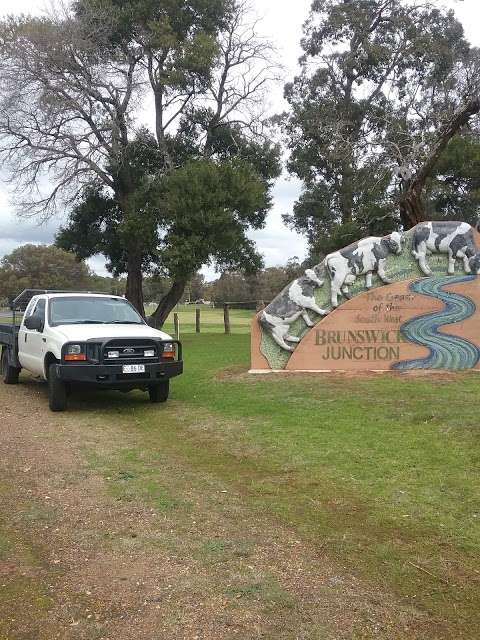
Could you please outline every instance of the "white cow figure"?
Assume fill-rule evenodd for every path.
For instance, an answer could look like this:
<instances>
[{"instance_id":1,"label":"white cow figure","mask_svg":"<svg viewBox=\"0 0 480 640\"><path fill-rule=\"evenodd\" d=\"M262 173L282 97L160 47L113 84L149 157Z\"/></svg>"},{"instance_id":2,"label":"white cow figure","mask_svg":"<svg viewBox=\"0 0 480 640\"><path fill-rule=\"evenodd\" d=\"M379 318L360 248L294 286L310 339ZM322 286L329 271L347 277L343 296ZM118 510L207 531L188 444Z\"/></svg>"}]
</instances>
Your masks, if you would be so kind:
<instances>
[{"instance_id":1,"label":"white cow figure","mask_svg":"<svg viewBox=\"0 0 480 640\"><path fill-rule=\"evenodd\" d=\"M435 221L420 223L413 228L412 242L413 246L412 254L418 261L421 270L427 276L431 275L432 271L427 263L426 258L429 253L443 253L448 254L448 274L453 275L455 271L455 262L457 258L463 261L464 270L467 274L471 273L478 274L480 270L480 254L476 245L472 227L468 223L453 221Z\"/></svg>"},{"instance_id":2,"label":"white cow figure","mask_svg":"<svg viewBox=\"0 0 480 640\"><path fill-rule=\"evenodd\" d=\"M309 328L315 324L311 319L308 312L309 309L321 317L329 313L317 305L314 295L315 289L323 285L323 281L319 277L319 265L311 269L307 269L304 275L295 280L286 287L282 291L261 313L259 321L264 330L271 335L275 342L286 351L294 351L294 347L287 342L296 343L300 342L300 338L290 335L290 325L301 316Z\"/></svg>"},{"instance_id":3,"label":"white cow figure","mask_svg":"<svg viewBox=\"0 0 480 640\"><path fill-rule=\"evenodd\" d=\"M348 286L354 283L358 275L365 275L367 289L372 288L372 274L376 272L384 284L392 283L385 273L386 261L389 254L401 254L403 247L403 236L397 231L383 237L368 237L352 244L343 249L327 255L325 259L325 265L330 275L331 281L331 303L334 308L338 306L338 296L343 294L348 297Z\"/></svg>"}]
</instances>

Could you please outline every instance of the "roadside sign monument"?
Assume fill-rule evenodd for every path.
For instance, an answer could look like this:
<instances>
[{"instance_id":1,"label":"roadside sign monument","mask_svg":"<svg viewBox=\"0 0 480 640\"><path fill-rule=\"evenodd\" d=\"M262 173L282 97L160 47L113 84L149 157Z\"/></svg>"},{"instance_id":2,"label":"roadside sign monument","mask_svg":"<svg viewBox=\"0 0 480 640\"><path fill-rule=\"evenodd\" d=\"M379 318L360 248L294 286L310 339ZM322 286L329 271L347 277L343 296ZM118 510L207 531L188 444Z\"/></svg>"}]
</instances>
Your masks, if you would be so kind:
<instances>
[{"instance_id":1,"label":"roadside sign monument","mask_svg":"<svg viewBox=\"0 0 480 640\"><path fill-rule=\"evenodd\" d=\"M425 222L402 234L395 232L381 238L366 238L328 256L319 264L291 283L253 320L251 339L251 372L284 371L348 371L430 369L480 369L480 310L480 248L479 235L476 229L463 222Z\"/></svg>"}]
</instances>

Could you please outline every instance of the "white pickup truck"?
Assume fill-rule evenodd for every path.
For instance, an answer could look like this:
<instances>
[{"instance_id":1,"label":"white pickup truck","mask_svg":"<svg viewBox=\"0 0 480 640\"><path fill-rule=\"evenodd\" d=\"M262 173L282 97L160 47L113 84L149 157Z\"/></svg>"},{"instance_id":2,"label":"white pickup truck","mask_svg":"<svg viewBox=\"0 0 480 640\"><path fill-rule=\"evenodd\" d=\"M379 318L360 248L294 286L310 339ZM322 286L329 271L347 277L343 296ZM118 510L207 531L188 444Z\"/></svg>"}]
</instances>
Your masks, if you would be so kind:
<instances>
[{"instance_id":1,"label":"white pickup truck","mask_svg":"<svg viewBox=\"0 0 480 640\"><path fill-rule=\"evenodd\" d=\"M180 342L163 332L150 327L127 300L119 296L78 292L66 292L26 290L12 302L13 323L0 325L0 344L2 348L1 373L5 383L14 384L18 382L21 369L25 369L35 376L48 382L49 407L53 412L66 410L69 391L75 384L125 391L140 389L148 391L151 402L166 402L169 392L169 379L183 372L182 351ZM16 313L24 312L20 325L16 326Z\"/></svg>"}]
</instances>

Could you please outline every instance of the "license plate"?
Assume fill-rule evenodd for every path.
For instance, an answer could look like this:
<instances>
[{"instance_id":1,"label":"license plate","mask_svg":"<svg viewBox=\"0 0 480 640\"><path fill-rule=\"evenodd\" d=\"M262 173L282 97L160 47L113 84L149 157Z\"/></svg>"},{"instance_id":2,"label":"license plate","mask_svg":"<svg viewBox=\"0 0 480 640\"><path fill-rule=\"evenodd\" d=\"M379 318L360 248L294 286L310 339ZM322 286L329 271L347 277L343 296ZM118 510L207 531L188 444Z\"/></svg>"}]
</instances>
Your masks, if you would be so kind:
<instances>
[{"instance_id":1,"label":"license plate","mask_svg":"<svg viewBox=\"0 0 480 640\"><path fill-rule=\"evenodd\" d=\"M130 374L139 373L145 373L145 365L131 364L133 365L123 365L122 370L124 374L127 374L132 373Z\"/></svg>"}]
</instances>

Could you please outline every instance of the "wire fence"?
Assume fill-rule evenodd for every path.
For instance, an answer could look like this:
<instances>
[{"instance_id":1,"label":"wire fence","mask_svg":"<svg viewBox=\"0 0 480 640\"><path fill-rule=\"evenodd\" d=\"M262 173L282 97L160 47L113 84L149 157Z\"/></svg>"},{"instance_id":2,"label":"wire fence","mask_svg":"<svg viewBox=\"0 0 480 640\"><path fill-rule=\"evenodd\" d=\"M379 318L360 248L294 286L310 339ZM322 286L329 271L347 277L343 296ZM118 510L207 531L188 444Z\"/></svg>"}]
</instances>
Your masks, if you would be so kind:
<instances>
[{"instance_id":1,"label":"wire fence","mask_svg":"<svg viewBox=\"0 0 480 640\"><path fill-rule=\"evenodd\" d=\"M184 334L223 333L228 335L234 333L249 333L251 323L257 309L257 303L234 302L221 304L214 307L202 305L178 305L170 315L163 327L166 332L171 333L178 339Z\"/></svg>"}]
</instances>

